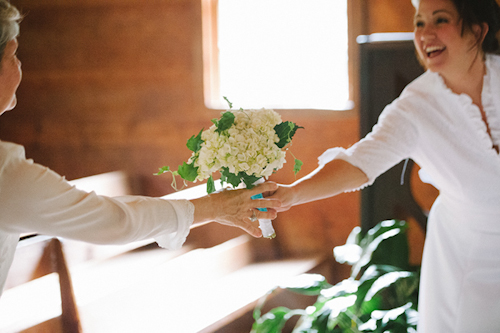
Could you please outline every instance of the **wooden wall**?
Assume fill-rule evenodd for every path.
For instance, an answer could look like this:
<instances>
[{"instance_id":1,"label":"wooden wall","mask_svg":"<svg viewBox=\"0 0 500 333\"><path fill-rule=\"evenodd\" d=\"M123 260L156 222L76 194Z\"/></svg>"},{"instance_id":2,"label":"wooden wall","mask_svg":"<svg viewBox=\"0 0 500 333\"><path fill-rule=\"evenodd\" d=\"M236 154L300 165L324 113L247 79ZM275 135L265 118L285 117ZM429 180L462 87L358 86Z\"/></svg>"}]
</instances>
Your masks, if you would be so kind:
<instances>
[{"instance_id":1,"label":"wooden wall","mask_svg":"<svg viewBox=\"0 0 500 333\"><path fill-rule=\"evenodd\" d=\"M406 32L413 31L413 17L415 10L411 3L411 0L371 0L362 2L367 6L366 11L366 28L368 33L383 32Z\"/></svg>"},{"instance_id":2,"label":"wooden wall","mask_svg":"<svg viewBox=\"0 0 500 333\"><path fill-rule=\"evenodd\" d=\"M152 176L159 166L182 164L190 155L184 144L190 136L211 125L210 119L219 116L219 111L208 110L203 103L201 0L12 0L26 16L21 26L19 56L23 64L23 81L18 92L18 107L0 118L0 139L24 144L27 156L71 179L120 169L130 173L136 193L155 196L172 192L169 176ZM359 193L350 193L300 207L280 215L275 224L279 235L275 241L283 255L298 255L320 251L328 251L344 242L351 229L359 223ZM317 166L317 158L327 147L338 146L348 147L358 140L358 120L356 110L338 113L294 110L281 113L284 119L291 120L305 127L294 139L293 153L304 162L302 176ZM392 31L411 31L413 8L408 0L352 0L351 8L358 8L356 29L361 33ZM237 230L211 225L189 237L193 240L222 240L241 233ZM293 181L292 164L288 164L273 180L287 183Z\"/></svg>"}]
</instances>

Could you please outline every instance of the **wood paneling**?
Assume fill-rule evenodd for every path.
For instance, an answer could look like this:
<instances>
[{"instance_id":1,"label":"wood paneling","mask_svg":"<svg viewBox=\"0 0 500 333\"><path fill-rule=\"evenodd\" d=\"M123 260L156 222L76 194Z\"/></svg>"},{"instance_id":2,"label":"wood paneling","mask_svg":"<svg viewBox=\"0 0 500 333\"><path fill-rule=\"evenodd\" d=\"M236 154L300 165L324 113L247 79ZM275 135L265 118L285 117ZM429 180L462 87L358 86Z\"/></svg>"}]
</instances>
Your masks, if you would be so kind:
<instances>
[{"instance_id":1,"label":"wood paneling","mask_svg":"<svg viewBox=\"0 0 500 333\"><path fill-rule=\"evenodd\" d=\"M415 10L410 0L370 0L363 2L367 8L368 14L367 24L369 33L384 32L409 32L413 31L413 18Z\"/></svg>"}]
</instances>

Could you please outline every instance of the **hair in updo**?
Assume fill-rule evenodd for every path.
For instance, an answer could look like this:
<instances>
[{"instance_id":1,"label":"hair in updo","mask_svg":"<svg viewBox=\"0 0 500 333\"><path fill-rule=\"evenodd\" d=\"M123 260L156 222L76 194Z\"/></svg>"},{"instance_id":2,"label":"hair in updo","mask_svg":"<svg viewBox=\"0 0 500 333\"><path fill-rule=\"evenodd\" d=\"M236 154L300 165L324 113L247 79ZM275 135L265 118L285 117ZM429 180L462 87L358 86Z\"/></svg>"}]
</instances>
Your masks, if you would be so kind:
<instances>
[{"instance_id":1,"label":"hair in updo","mask_svg":"<svg viewBox=\"0 0 500 333\"><path fill-rule=\"evenodd\" d=\"M480 25L483 30L482 23L486 23L489 29L482 43L482 48L485 53L493 53L499 51L499 42L496 35L500 29L500 7L496 0L452 0L456 7L460 16L463 21L463 29L468 29L472 31L472 25Z\"/></svg>"},{"instance_id":2,"label":"hair in updo","mask_svg":"<svg viewBox=\"0 0 500 333\"><path fill-rule=\"evenodd\" d=\"M22 17L17 8L10 4L10 2L6 0L0 0L0 59L2 59L5 48L8 42L18 36L19 32L19 23Z\"/></svg>"},{"instance_id":3,"label":"hair in updo","mask_svg":"<svg viewBox=\"0 0 500 333\"><path fill-rule=\"evenodd\" d=\"M497 34L500 29L500 6L496 0L450 0L454 4L463 23L462 29L462 33L466 30L473 31L472 27L475 25L479 26L481 30L481 36L484 29L481 23L486 23L488 26L488 31L481 45L482 49L484 53L494 53L499 51L499 41L497 37ZM412 0L412 4L417 8L421 0ZM480 42L478 39L478 45Z\"/></svg>"}]
</instances>

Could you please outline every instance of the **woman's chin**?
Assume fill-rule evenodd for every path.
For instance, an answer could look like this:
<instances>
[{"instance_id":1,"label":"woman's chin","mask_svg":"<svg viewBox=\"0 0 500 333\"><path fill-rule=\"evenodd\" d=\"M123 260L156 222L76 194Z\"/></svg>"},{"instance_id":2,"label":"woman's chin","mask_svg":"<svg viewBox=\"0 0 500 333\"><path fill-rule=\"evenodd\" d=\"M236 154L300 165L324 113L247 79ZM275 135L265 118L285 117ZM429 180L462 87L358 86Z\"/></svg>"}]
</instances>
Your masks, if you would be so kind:
<instances>
[{"instance_id":1,"label":"woman's chin","mask_svg":"<svg viewBox=\"0 0 500 333\"><path fill-rule=\"evenodd\" d=\"M6 108L5 108L2 110L0 110L0 115L4 114L6 112L13 110L15 108L16 104L10 106Z\"/></svg>"},{"instance_id":2,"label":"woman's chin","mask_svg":"<svg viewBox=\"0 0 500 333\"><path fill-rule=\"evenodd\" d=\"M5 112L13 110L17 104L17 97L15 96L14 95L13 99L12 99L10 104L2 111L0 113L1 114Z\"/></svg>"}]
</instances>

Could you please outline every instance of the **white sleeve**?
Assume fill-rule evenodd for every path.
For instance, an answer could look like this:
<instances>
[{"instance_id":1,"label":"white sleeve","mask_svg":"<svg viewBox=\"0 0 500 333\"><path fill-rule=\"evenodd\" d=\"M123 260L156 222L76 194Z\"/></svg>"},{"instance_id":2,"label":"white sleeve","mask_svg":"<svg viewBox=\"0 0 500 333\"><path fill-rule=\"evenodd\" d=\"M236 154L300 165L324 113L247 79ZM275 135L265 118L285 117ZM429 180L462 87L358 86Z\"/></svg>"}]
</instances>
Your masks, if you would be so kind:
<instances>
[{"instance_id":1,"label":"white sleeve","mask_svg":"<svg viewBox=\"0 0 500 333\"><path fill-rule=\"evenodd\" d=\"M139 196L107 197L81 191L72 186L59 175L47 168L24 158L24 150L21 146L2 143L0 150L0 228L10 233L35 232L85 241L100 244L121 244L139 240L155 238L160 246L172 249L179 248L186 239L193 221L194 207L189 201L181 200L171 201L162 199Z\"/></svg>"},{"instance_id":2,"label":"white sleeve","mask_svg":"<svg viewBox=\"0 0 500 333\"><path fill-rule=\"evenodd\" d=\"M368 181L359 188L360 189L372 184L377 177L401 161L409 157L416 146L417 142L418 132L416 125L411 119L410 112L406 112L403 105L397 100L386 107L381 114L377 123L369 134L348 149L338 147L329 149L322 154L319 158L319 164L323 165L334 159L341 159L346 161L362 170L368 176Z\"/></svg>"}]
</instances>

